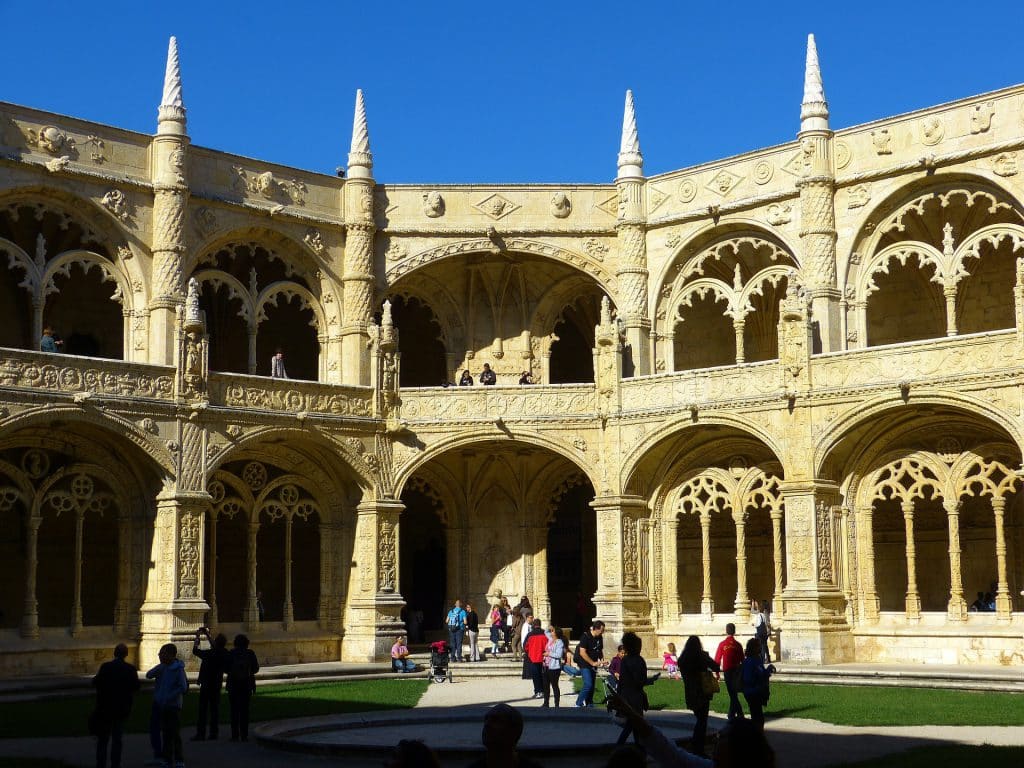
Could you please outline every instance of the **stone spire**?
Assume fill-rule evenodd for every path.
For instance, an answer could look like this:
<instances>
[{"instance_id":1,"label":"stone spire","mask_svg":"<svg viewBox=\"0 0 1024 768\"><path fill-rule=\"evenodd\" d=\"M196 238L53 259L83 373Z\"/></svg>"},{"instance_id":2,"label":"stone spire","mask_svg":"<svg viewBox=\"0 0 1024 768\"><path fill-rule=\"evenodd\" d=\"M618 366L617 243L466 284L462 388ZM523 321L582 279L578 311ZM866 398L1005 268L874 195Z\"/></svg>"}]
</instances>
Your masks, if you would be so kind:
<instances>
[{"instance_id":1,"label":"stone spire","mask_svg":"<svg viewBox=\"0 0 1024 768\"><path fill-rule=\"evenodd\" d=\"M643 177L643 158L640 150L633 95L631 89L626 91L621 143L618 159L619 178L636 177Z\"/></svg>"},{"instance_id":2,"label":"stone spire","mask_svg":"<svg viewBox=\"0 0 1024 768\"><path fill-rule=\"evenodd\" d=\"M370 147L367 118L363 93L361 89L357 89L350 151L348 157L348 178L372 178L372 155Z\"/></svg>"},{"instance_id":3,"label":"stone spire","mask_svg":"<svg viewBox=\"0 0 1024 768\"><path fill-rule=\"evenodd\" d=\"M159 123L170 122L176 122L184 126L187 118L182 96L182 88L177 41L175 36L171 36L169 43L162 99L158 111L158 119Z\"/></svg>"},{"instance_id":4,"label":"stone spire","mask_svg":"<svg viewBox=\"0 0 1024 768\"><path fill-rule=\"evenodd\" d=\"M816 45L813 34L808 34L804 86L804 92L801 107L801 131L814 130L829 130L829 114L824 92Z\"/></svg>"}]
</instances>

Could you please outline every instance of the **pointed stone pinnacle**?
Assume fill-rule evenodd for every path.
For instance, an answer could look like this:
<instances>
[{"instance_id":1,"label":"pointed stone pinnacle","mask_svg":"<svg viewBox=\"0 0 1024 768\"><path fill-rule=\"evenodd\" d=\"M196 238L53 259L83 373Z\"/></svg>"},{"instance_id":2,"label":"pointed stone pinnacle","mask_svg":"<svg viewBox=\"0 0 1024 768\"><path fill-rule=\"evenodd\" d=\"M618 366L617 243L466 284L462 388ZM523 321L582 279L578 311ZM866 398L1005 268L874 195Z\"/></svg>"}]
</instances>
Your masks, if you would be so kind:
<instances>
[{"instance_id":1,"label":"pointed stone pinnacle","mask_svg":"<svg viewBox=\"0 0 1024 768\"><path fill-rule=\"evenodd\" d=\"M813 34L808 34L803 97L801 108L801 131L810 130L829 130L828 120L829 114L824 92L822 79L815 39Z\"/></svg>"},{"instance_id":2,"label":"pointed stone pinnacle","mask_svg":"<svg viewBox=\"0 0 1024 768\"><path fill-rule=\"evenodd\" d=\"M618 159L619 177L642 177L643 159L640 148L633 95L631 90L627 90L626 93L620 149Z\"/></svg>"},{"instance_id":3,"label":"pointed stone pinnacle","mask_svg":"<svg viewBox=\"0 0 1024 768\"><path fill-rule=\"evenodd\" d=\"M185 109L182 94L182 86L177 42L176 37L172 36L169 41L163 92L158 112L158 120L185 123Z\"/></svg>"},{"instance_id":4,"label":"pointed stone pinnacle","mask_svg":"<svg viewBox=\"0 0 1024 768\"><path fill-rule=\"evenodd\" d=\"M370 145L364 97L361 89L357 89L354 114L352 137L349 155L348 154L349 178L360 177L368 178L372 176L372 154L370 150Z\"/></svg>"}]
</instances>

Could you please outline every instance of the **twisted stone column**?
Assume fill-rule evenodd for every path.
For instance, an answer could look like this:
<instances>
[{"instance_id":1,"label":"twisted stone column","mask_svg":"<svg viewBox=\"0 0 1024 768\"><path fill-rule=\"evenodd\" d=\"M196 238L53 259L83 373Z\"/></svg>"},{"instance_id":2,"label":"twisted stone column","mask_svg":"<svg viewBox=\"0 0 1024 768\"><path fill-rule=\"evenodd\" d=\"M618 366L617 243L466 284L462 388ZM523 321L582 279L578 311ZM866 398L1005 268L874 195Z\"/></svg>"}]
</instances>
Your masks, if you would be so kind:
<instances>
[{"instance_id":1,"label":"twisted stone column","mask_svg":"<svg viewBox=\"0 0 1024 768\"><path fill-rule=\"evenodd\" d=\"M877 623L879 618L879 599L877 593L874 556L873 525L873 507L869 506L860 510L858 514L858 533L862 548L862 555L859 559L862 568L861 581L861 588L865 619L870 623Z\"/></svg>"},{"instance_id":2,"label":"twisted stone column","mask_svg":"<svg viewBox=\"0 0 1024 768\"><path fill-rule=\"evenodd\" d=\"M966 621L967 615L967 604L964 597L961 564L961 551L959 525L959 512L962 503L957 499L943 501L943 505L947 515L949 538L949 552L951 583L950 598L948 605L948 618L952 621Z\"/></svg>"},{"instance_id":3,"label":"twisted stone column","mask_svg":"<svg viewBox=\"0 0 1024 768\"><path fill-rule=\"evenodd\" d=\"M997 497L993 496L991 500L994 515L995 535L995 546L997 566L997 584L996 605L997 619L1001 622L1007 622L1011 621L1012 603L1008 587L1007 570L1007 548L1005 534L1005 522L1004 517L1006 501L1003 497Z\"/></svg>"},{"instance_id":4,"label":"twisted stone column","mask_svg":"<svg viewBox=\"0 0 1024 768\"><path fill-rule=\"evenodd\" d=\"M27 520L26 563L26 582L23 617L20 632L22 637L36 640L39 636L37 590L38 555L38 532L42 519L40 515L29 515Z\"/></svg>"},{"instance_id":5,"label":"twisted stone column","mask_svg":"<svg viewBox=\"0 0 1024 768\"><path fill-rule=\"evenodd\" d=\"M710 514L702 511L700 518L702 549L702 572L703 576L702 589L701 612L705 619L710 621L714 613L714 604L712 595L711 584L710 519Z\"/></svg>"},{"instance_id":6,"label":"twisted stone column","mask_svg":"<svg viewBox=\"0 0 1024 768\"><path fill-rule=\"evenodd\" d=\"M914 502L906 501L901 504L905 525L906 550L907 586L905 602L906 617L909 622L916 622L920 620L921 604L917 586L916 567L916 545L914 535Z\"/></svg>"},{"instance_id":7,"label":"twisted stone column","mask_svg":"<svg viewBox=\"0 0 1024 768\"><path fill-rule=\"evenodd\" d=\"M733 517L736 528L736 556L737 578L737 592L734 605L734 612L741 621L750 617L750 598L748 593L747 576L747 566L745 526L746 519L743 514L734 513Z\"/></svg>"}]
</instances>

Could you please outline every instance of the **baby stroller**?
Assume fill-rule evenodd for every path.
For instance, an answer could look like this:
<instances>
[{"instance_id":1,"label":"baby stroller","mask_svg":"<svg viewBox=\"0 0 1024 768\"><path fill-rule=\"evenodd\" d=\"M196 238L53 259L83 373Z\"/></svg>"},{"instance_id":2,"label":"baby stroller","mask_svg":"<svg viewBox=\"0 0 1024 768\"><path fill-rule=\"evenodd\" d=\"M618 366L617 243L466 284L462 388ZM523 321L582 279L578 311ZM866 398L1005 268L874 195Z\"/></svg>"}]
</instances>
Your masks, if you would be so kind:
<instances>
[{"instance_id":1,"label":"baby stroller","mask_svg":"<svg viewBox=\"0 0 1024 768\"><path fill-rule=\"evenodd\" d=\"M430 649L431 655L428 670L428 679L436 683L441 683L445 681L452 682L452 671L450 665L450 647L447 641L441 640L430 644Z\"/></svg>"}]
</instances>

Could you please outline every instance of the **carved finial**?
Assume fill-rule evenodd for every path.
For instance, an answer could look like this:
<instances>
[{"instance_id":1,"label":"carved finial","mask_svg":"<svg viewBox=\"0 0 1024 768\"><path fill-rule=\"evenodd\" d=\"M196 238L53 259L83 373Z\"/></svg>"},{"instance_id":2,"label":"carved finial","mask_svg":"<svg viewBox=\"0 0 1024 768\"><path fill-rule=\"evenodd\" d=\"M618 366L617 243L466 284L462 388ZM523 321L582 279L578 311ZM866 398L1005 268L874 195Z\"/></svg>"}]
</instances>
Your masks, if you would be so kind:
<instances>
[{"instance_id":1,"label":"carved finial","mask_svg":"<svg viewBox=\"0 0 1024 768\"><path fill-rule=\"evenodd\" d=\"M383 304L381 327L393 327L392 306L390 300L385 300Z\"/></svg>"},{"instance_id":2,"label":"carved finial","mask_svg":"<svg viewBox=\"0 0 1024 768\"><path fill-rule=\"evenodd\" d=\"M369 139L367 118L363 93L361 89L357 89L353 125L352 140L348 160L349 167L348 172L349 178L372 178L372 156Z\"/></svg>"},{"instance_id":3,"label":"carved finial","mask_svg":"<svg viewBox=\"0 0 1024 768\"><path fill-rule=\"evenodd\" d=\"M643 159L640 148L632 90L627 90L625 98L625 104L620 148L618 159L619 178L636 177L643 177Z\"/></svg>"},{"instance_id":4,"label":"carved finial","mask_svg":"<svg viewBox=\"0 0 1024 768\"><path fill-rule=\"evenodd\" d=\"M185 306L185 327L190 328L204 325L200 304L200 293L199 284L196 278L192 277L188 282Z\"/></svg>"},{"instance_id":5,"label":"carved finial","mask_svg":"<svg viewBox=\"0 0 1024 768\"><path fill-rule=\"evenodd\" d=\"M602 296L601 307L600 324L606 326L612 324L611 307L609 296Z\"/></svg>"},{"instance_id":6,"label":"carved finial","mask_svg":"<svg viewBox=\"0 0 1024 768\"><path fill-rule=\"evenodd\" d=\"M814 130L829 130L829 114L824 92L817 50L814 35L808 35L804 84L804 93L801 108L801 131Z\"/></svg>"},{"instance_id":7,"label":"carved finial","mask_svg":"<svg viewBox=\"0 0 1024 768\"><path fill-rule=\"evenodd\" d=\"M737 263L734 269L733 288L737 291L741 291L743 287L743 283L741 267L739 263Z\"/></svg>"},{"instance_id":8,"label":"carved finial","mask_svg":"<svg viewBox=\"0 0 1024 768\"><path fill-rule=\"evenodd\" d=\"M951 257L955 250L954 245L953 228L951 223L947 222L943 227L943 249L944 255Z\"/></svg>"},{"instance_id":9,"label":"carved finial","mask_svg":"<svg viewBox=\"0 0 1024 768\"><path fill-rule=\"evenodd\" d=\"M184 124L186 120L186 111L183 103L182 88L177 41L175 36L171 36L169 43L163 91L161 102L158 111L158 122L170 121Z\"/></svg>"}]
</instances>

